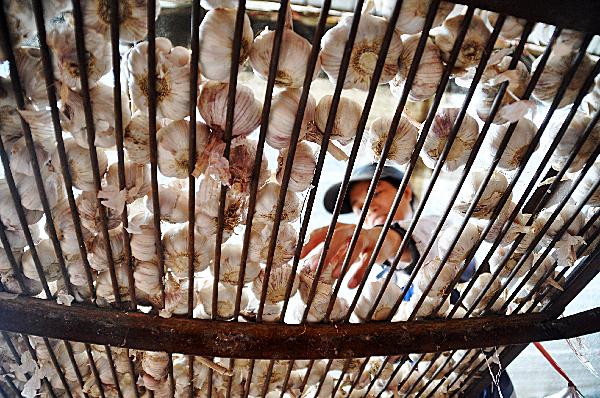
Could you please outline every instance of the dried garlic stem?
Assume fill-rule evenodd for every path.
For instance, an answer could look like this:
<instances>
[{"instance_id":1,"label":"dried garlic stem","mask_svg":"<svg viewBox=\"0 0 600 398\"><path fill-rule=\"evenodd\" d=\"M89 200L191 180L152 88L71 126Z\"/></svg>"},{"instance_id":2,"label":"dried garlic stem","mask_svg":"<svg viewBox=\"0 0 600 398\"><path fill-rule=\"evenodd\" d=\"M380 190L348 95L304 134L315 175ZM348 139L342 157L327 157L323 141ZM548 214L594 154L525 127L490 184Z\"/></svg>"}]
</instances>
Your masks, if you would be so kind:
<instances>
[{"instance_id":1,"label":"dried garlic stem","mask_svg":"<svg viewBox=\"0 0 600 398\"><path fill-rule=\"evenodd\" d=\"M195 357L199 362L213 370L219 374L223 376L232 377L233 375L233 371L213 362L213 361L207 358L200 356L196 356L198 357Z\"/></svg>"},{"instance_id":2,"label":"dried garlic stem","mask_svg":"<svg viewBox=\"0 0 600 398\"><path fill-rule=\"evenodd\" d=\"M323 133L319 129L314 122L309 122L308 130L304 138L306 140L317 144L322 145L323 139ZM347 154L340 148L331 141L330 140L327 150L336 160L341 161L347 161L349 158Z\"/></svg>"}]
</instances>

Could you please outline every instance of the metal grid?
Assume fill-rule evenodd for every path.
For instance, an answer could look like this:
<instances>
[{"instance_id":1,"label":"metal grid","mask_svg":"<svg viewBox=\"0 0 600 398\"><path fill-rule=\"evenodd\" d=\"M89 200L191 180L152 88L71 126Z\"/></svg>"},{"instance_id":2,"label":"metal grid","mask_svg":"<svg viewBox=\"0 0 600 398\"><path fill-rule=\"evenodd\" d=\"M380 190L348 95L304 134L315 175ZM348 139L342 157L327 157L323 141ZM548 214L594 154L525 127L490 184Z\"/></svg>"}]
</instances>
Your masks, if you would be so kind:
<instances>
[{"instance_id":1,"label":"metal grid","mask_svg":"<svg viewBox=\"0 0 600 398\"><path fill-rule=\"evenodd\" d=\"M564 25L559 23L521 99L529 100L563 27L588 31L509 187L499 200L488 223L447 292L433 313L435 317L501 212L586 54L586 49L595 32L581 20L582 26L575 26L566 16ZM63 139L51 53L46 40L44 5L40 0L33 0L31 5L38 35L51 118L67 198L85 271L91 298L97 299ZM433 385L436 380L445 380L464 360L469 362L463 383L464 388L479 374L485 374L485 360L467 350L451 369L445 369L455 352L438 353L428 359L430 363L425 370L417 369L425 354L410 362L407 354L398 359L386 356L379 372L370 377L364 396L367 396L378 382L386 364L397 361L394 372L387 379L388 386L406 363L410 368L397 387L406 395L433 396L441 384ZM147 1L148 85L150 87L148 104L151 192L161 295L160 301L165 306L165 267L158 185L155 1ZM57 342L45 337L31 340L28 335L12 335L2 332L5 344L16 364L21 364L23 352L29 352L34 361L44 348L59 378L42 377L43 389L50 396L96 396L86 387L70 341L62 341L76 375L75 383L65 379L66 364L59 362L54 350ZM326 266L325 261L384 66L384 61L393 35L395 23L388 23L350 153L347 167L301 322L305 323L317 291L320 276ZM72 1L77 56L89 153L95 189L101 236L105 243L110 241L107 211L97 194L102 189L98 155L95 149L94 111L88 82L88 64L84 39L84 24L80 0ZM300 253L308 231L308 226L365 1L357 0L312 183L313 188L308 195L292 264L292 275L295 275L300 262ZM195 374L206 367L208 374L205 393L210 397L213 393L224 394L216 387L214 369L226 381L225 396L267 395L276 366L279 369L285 365L276 359L248 361L247 376L243 379L241 395L238 387L234 390L234 377L223 377L224 371L215 365L206 366L210 361L200 357L177 355L178 364L186 360L189 385L195 385ZM408 98L440 0L432 0L412 64L394 114L387 138L340 273L345 275ZM331 1L323 1L292 132L274 219L281 219L293 163ZM83 346L99 397L159 394L151 389L133 388L123 392L119 380L125 373L116 368L111 345L93 346L86 342ZM430 196L466 114L507 15L498 17L450 135L405 236L410 236ZM118 185L120 190L126 187L123 116L121 107L119 20L119 1L110 1L110 34L114 78L115 135L118 160ZM560 129L501 232L497 237L483 263L488 262L536 186L546 166L594 81L600 64L597 62L587 77ZM30 125L21 119L26 143L49 234L67 293L74 294L47 195ZM513 313L539 311L536 305L545 300L547 309L562 294L541 286L549 278L559 279L567 275L567 287L595 269L597 252L587 253L587 261L570 273L567 267L554 277L554 267L540 278L526 298L512 311ZM273 54L263 103L254 170L260 170L273 95L288 1L281 1L273 44ZM10 154L1 138L0 152L7 184L46 299L53 299L10 165ZM198 29L203 12L196 1L192 4L188 159L196 159L196 106L198 95ZM129 299L122 301L111 244L105 244L109 274L117 310L136 310L135 284L128 226L127 205L121 215L121 227L124 239L125 265L128 275ZM228 89L224 158L230 157L245 1L238 2ZM349 396L357 387L371 358L328 359L314 393L318 396L332 367L341 371L332 390L332 397L345 384ZM429 131L442 100L477 6L487 6L486 2L470 4L421 131ZM502 287L488 300L482 315L486 315L531 254L598 156L598 146L590 156L569 191L542 228L528 245L525 254L502 283ZM491 107L491 111L452 194L450 204L433 232L426 251L431 249L469 173L492 122L501 105L509 83L502 83ZM413 321L473 213L518 123L511 124L447 254L407 321ZM189 162L187 318L194 318L194 236L196 178L193 176L195 162ZM239 322L245 267L243 266L248 261L250 234L259 189L259 172L252 176L233 320ZM427 134L420 135L405 173L405 175L368 264L369 272L374 265L394 218L392 218L413 173ZM598 121L599 113L596 112L584 133L576 143L572 154L541 196L529 198L535 204L528 225L533 223L566 173ZM1 8L2 44L7 61L17 109L27 109L3 3ZM537 270L600 184L599 180L574 214L557 233L499 311L505 313L509 304ZM280 224L274 222L265 263L264 276L255 323L263 323L268 284L274 264L273 264ZM214 250L213 275L219 275L228 186L221 185L216 245ZM468 318L483 299L494 279L497 279L524 236L522 233L513 243L488 284L463 316ZM529 19L514 49L509 69L516 68L536 19ZM423 266L427 253L422 253L387 321L390 321ZM161 391L160 394L176 396L175 364L171 352L167 356L166 376L169 391ZM133 381L146 372L139 369L139 355L126 350L128 372ZM21 291L28 291L18 261L10 250L5 251ZM344 329L367 282L365 277L358 288L358 292L342 322L335 327ZM113 383L102 382L97 363L104 353ZM213 279L211 318L218 321L218 278ZM7 375L0 391L3 396L20 395L19 389ZM279 323L284 323L294 279L288 280ZM336 283L324 318L329 321L341 285L341 277ZM300 395L305 389L314 366L320 363L311 358L299 387ZM366 318L370 321L393 275L390 273ZM281 382L281 396L285 395L295 361L286 364L284 381ZM461 294L459 305L485 270L481 266ZM392 265L395 270L409 241L404 237ZM0 238L5 249L11 247L3 224L0 227ZM401 12L402 1L396 2L390 21L395 21ZM597 212L579 233L584 236L597 220ZM579 249L580 256L594 243L594 237ZM256 386L252 374L261 372L262 384ZM432 368L435 372L426 383L419 384ZM447 358L441 366L433 365L444 354ZM88 304L90 316L94 316L93 299ZM545 21L556 22L548 15L539 16ZM187 388L189 396L196 396L193 388ZM453 318L458 305L446 317ZM235 368L235 358L226 367ZM418 376L415 381L409 378L417 372ZM529 299L535 300L524 308ZM531 8L524 7L529 16ZM349 382L343 378L351 375Z\"/></svg>"}]
</instances>

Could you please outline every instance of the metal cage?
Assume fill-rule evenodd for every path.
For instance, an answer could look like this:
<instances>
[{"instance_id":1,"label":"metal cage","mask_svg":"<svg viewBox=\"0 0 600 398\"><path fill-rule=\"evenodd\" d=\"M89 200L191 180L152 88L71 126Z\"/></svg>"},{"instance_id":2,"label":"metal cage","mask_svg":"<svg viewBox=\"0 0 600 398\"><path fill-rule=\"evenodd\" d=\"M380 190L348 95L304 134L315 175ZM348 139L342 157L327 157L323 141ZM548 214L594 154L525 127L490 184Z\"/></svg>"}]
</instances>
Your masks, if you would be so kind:
<instances>
[{"instance_id":1,"label":"metal cage","mask_svg":"<svg viewBox=\"0 0 600 398\"><path fill-rule=\"evenodd\" d=\"M600 66L597 59L566 112L564 121L532 175L523 172L589 50L590 41L599 33L600 3L592 1L529 0L525 1L462 0L464 19L428 109L390 214L395 212L417 166L422 147L453 76L454 67L471 22L483 9L499 13L467 90L460 93L460 110L394 260L396 268L427 202L436 200L432 192L508 16L525 19L520 37L512 42L510 69L514 69L529 47L528 38L538 21L556 27L548 44L539 48L539 61L520 100L529 100L547 62L566 28L581 32L582 38L534 137L475 244L429 317L416 317L475 210L518 123L511 123L488 170L441 264L406 321L391 321L423 266L427 255L422 253L389 316L381 323L371 319L394 273L389 273L364 322L349 322L367 278L363 279L345 316L337 322L329 321L342 281L334 282L323 322L310 323L308 317L347 190L403 1L396 2L377 58L347 162L346 171L300 324L286 324L283 315L273 322L263 320L268 284L273 268L280 221L272 225L255 319L241 319L242 293L259 187L259 177L289 0L279 2L270 65L258 132L233 316L218 317L219 277L212 280L211 320L194 318L196 191L196 130L199 75L199 26L205 12L198 1L192 1L189 86L188 206L186 314L163 318L157 312L165 306L165 266L159 190L157 139L156 0L147 0L148 135L152 212L160 294L154 309L148 313L138 310L127 205L122 210L115 229L101 197L103 174L96 149L96 131L85 38L86 29L81 0L70 3L87 146L92 169L98 239L103 240L114 303L107 307L98 306L94 277L77 199L64 140L55 66L47 38L45 12L55 2L35 0L21 6L30 9L40 58L40 77L46 80L48 121L59 160L56 171L62 180L90 296L69 306L57 304L57 291L48 280L23 203L25 198L11 160L9 129L1 123L0 154L8 193L43 291L31 298L19 256L5 249L7 264L18 288L11 288L4 280L0 297L0 328L3 332L0 396L22 396L23 380L13 376L14 368L24 369L26 379L41 373L41 393L53 397L214 396L286 396L293 382L296 393L318 397L327 382L332 396L381 396L388 387L413 397L476 395L490 380L487 362L490 354L498 354L504 368L529 342L570 337L598 331L600 312L596 309L558 320L563 309L598 272L598 213L594 207L579 234L584 239L577 247L578 263L555 274L556 261L519 302L514 301L600 185L597 179L585 199L575 205L576 212L554 233L524 277L515 278L596 161L600 148L596 145L566 188L562 181L578 153L591 138L600 114L596 108L561 169L544 174L547 164L592 87ZM506 274L500 275L525 235L520 233L476 300L457 316L457 310L486 267L479 267L448 314L438 313L502 211L521 176L527 184L482 263L487 264L520 211L531 215L526 225L530 227L552 199L557 207L528 243L522 259ZM287 311L316 196L365 0L357 0L312 181L302 211L301 223L281 311ZM333 1L322 1L282 175L274 219L281 220L313 77ZM37 153L35 129L21 116L20 125L31 164L31 178L37 188L47 233L56 257L63 294L76 296L45 181ZM109 13L118 191L126 189L120 38L119 1L101 2ZM400 99L390 112L391 125L367 195L365 209L372 200L401 118L441 0L431 1ZM231 156L234 114L246 1L240 0L237 6L223 137L225 159ZM10 1L0 1L0 36L16 110L30 110L7 13ZM449 203L427 246L430 251L466 180L507 91L509 82L502 82L469 157L455 182ZM212 274L220 275L228 185L221 184ZM150 372L141 358L164 352L161 389L143 381ZM363 210L343 261L342 276L346 273L368 210ZM386 220L368 264L371 271L393 221L391 216ZM123 259L116 263L109 230L120 229L123 237ZM11 248L11 226L0 225L2 248ZM307 390L312 369L318 369L317 384ZM548 288L549 279L563 281L561 289ZM200 372L207 372L205 385L196 386ZM31 368L29 356L47 368ZM331 370L341 371L332 382L326 377ZM119 266L124 268L126 283L120 281ZM305 369L302 379L294 379L298 369ZM495 280L502 286L491 292ZM503 294L501 306L493 306Z\"/></svg>"}]
</instances>

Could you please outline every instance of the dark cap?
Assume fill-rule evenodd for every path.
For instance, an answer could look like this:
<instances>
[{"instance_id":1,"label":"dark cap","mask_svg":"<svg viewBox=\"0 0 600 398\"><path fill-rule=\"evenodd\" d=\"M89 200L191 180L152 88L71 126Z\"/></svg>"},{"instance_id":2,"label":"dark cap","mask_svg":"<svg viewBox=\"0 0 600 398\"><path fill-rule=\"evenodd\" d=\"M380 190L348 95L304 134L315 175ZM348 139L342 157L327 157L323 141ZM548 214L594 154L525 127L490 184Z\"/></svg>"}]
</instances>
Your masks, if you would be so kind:
<instances>
[{"instance_id":1,"label":"dark cap","mask_svg":"<svg viewBox=\"0 0 600 398\"><path fill-rule=\"evenodd\" d=\"M341 211L342 214L352 212L352 209L349 198L349 194L353 184L357 182L366 181L371 181L375 172L377 167L377 163L372 163L354 169L351 175ZM385 165L383 169L380 180L388 181L398 188L401 184L404 174L401 170L395 167ZM325 194L324 199L324 206L328 212L333 213L335 205L341 186L341 182L332 185Z\"/></svg>"}]
</instances>

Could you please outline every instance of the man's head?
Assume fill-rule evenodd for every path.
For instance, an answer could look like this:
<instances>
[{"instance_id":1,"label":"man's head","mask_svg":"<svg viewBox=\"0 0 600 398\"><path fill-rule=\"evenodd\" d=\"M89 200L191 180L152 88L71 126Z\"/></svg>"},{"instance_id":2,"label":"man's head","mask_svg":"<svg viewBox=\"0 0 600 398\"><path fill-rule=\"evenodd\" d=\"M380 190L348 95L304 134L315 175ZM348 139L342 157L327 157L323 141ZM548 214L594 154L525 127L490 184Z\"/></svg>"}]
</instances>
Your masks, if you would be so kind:
<instances>
[{"instance_id":1,"label":"man's head","mask_svg":"<svg viewBox=\"0 0 600 398\"><path fill-rule=\"evenodd\" d=\"M380 179L375 191L369 207L365 221L365 227L370 227L384 223L389 212L398 189L404 176L403 172L396 168L391 166L384 166ZM377 164L373 163L368 165L357 168L354 170L350 179L350 184L340 213L354 212L359 215L364 205L370 184L370 182L375 172ZM412 210L411 205L413 197L412 191L409 184L404 192L399 206L394 215L394 220L401 220L410 216ZM329 212L333 212L341 184L337 183L330 187L325 196L324 201L325 207Z\"/></svg>"}]
</instances>

